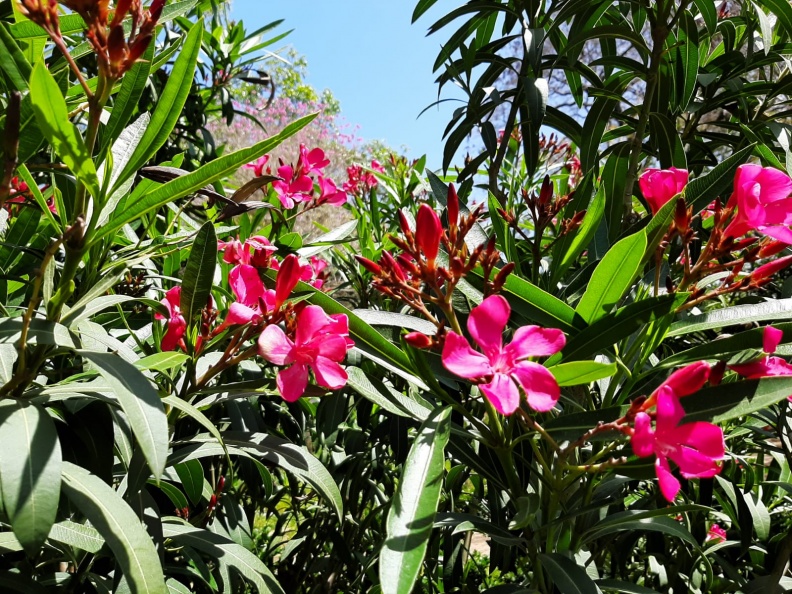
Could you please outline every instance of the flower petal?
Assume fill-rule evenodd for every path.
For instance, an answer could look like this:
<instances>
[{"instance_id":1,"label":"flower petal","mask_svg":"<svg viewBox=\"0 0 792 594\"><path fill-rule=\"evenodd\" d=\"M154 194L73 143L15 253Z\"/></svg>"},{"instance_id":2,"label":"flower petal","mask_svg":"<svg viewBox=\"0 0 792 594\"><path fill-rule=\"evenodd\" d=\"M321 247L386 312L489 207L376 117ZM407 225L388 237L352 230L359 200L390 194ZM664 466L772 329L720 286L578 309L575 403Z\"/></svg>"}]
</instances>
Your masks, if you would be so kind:
<instances>
[{"instance_id":1,"label":"flower petal","mask_svg":"<svg viewBox=\"0 0 792 594\"><path fill-rule=\"evenodd\" d=\"M509 415L513 413L519 405L520 399L520 392L510 376L498 372L493 378L491 382L479 386L480 389L498 412L504 415Z\"/></svg>"},{"instance_id":2,"label":"flower petal","mask_svg":"<svg viewBox=\"0 0 792 594\"><path fill-rule=\"evenodd\" d=\"M333 361L340 362L345 358L348 348L346 339L341 335L327 334L316 337L310 344L318 347L318 356L327 358Z\"/></svg>"},{"instance_id":3,"label":"flower petal","mask_svg":"<svg viewBox=\"0 0 792 594\"><path fill-rule=\"evenodd\" d=\"M517 380L525 392L528 405L537 412L546 412L554 408L560 396L560 389L556 380L552 373L543 366L537 363L525 361L517 364L513 369L512 374Z\"/></svg>"},{"instance_id":4,"label":"flower petal","mask_svg":"<svg viewBox=\"0 0 792 594\"><path fill-rule=\"evenodd\" d=\"M248 307L238 302L234 302L229 307L228 314L223 322L223 326L228 326L234 324L258 323L261 319L261 313L256 309Z\"/></svg>"},{"instance_id":5,"label":"flower petal","mask_svg":"<svg viewBox=\"0 0 792 594\"><path fill-rule=\"evenodd\" d=\"M681 405L678 398L670 386L664 386L659 389L656 408L656 426L657 438L659 439L662 434L672 430L677 426L684 416L684 410Z\"/></svg>"},{"instance_id":6,"label":"flower petal","mask_svg":"<svg viewBox=\"0 0 792 594\"><path fill-rule=\"evenodd\" d=\"M656 472L660 489L663 495L669 503L673 503L681 487L679 480L672 474L668 461L665 456L658 455L655 465Z\"/></svg>"},{"instance_id":7,"label":"flower petal","mask_svg":"<svg viewBox=\"0 0 792 594\"><path fill-rule=\"evenodd\" d=\"M701 389L708 380L711 368L709 364L705 361L699 361L686 366L672 373L661 385L655 392L659 392L660 388L667 386L671 388L676 396L680 398L694 393Z\"/></svg>"},{"instance_id":8,"label":"flower petal","mask_svg":"<svg viewBox=\"0 0 792 594\"><path fill-rule=\"evenodd\" d=\"M318 356L314 362L310 366L314 373L317 384L323 387L335 390L342 388L346 384L348 377L346 371L336 362L324 356ZM336 337L342 341L342 337Z\"/></svg>"},{"instance_id":9,"label":"flower petal","mask_svg":"<svg viewBox=\"0 0 792 594\"><path fill-rule=\"evenodd\" d=\"M286 402L295 402L303 395L307 387L308 381L308 367L302 364L297 363L277 373L276 384L279 392Z\"/></svg>"},{"instance_id":10,"label":"flower petal","mask_svg":"<svg viewBox=\"0 0 792 594\"><path fill-rule=\"evenodd\" d=\"M262 281L256 268L248 264L241 264L234 267L229 274L229 285L240 303L249 307L255 306L264 292L264 286Z\"/></svg>"},{"instance_id":11,"label":"flower petal","mask_svg":"<svg viewBox=\"0 0 792 594\"><path fill-rule=\"evenodd\" d=\"M562 350L566 343L566 338L561 330L550 328L542 328L538 326L525 326L518 329L515 333L513 339L510 344L505 347L504 351L506 351L517 360L529 357L533 357L550 356Z\"/></svg>"},{"instance_id":12,"label":"flower petal","mask_svg":"<svg viewBox=\"0 0 792 594\"><path fill-rule=\"evenodd\" d=\"M446 336L442 354L442 361L445 368L452 373L460 377L468 379L482 379L491 375L493 371L488 359L482 354L472 349L465 338L454 332L449 332Z\"/></svg>"},{"instance_id":13,"label":"flower petal","mask_svg":"<svg viewBox=\"0 0 792 594\"><path fill-rule=\"evenodd\" d=\"M179 313L171 317L167 324L167 330L161 342L161 351L172 351L176 349L179 342L185 334L187 326L186 321Z\"/></svg>"},{"instance_id":14,"label":"flower petal","mask_svg":"<svg viewBox=\"0 0 792 594\"><path fill-rule=\"evenodd\" d=\"M770 354L774 353L783 338L783 331L771 326L765 326L763 333L763 352Z\"/></svg>"},{"instance_id":15,"label":"flower petal","mask_svg":"<svg viewBox=\"0 0 792 594\"><path fill-rule=\"evenodd\" d=\"M654 451L654 432L651 426L651 418L647 413L641 412L636 415L634 426L634 431L631 439L631 443L634 453L640 457L649 457Z\"/></svg>"},{"instance_id":16,"label":"flower petal","mask_svg":"<svg viewBox=\"0 0 792 594\"><path fill-rule=\"evenodd\" d=\"M333 321L324 311L320 306L313 305L309 305L300 312L297 317L297 327L295 335L295 341L298 345L307 343L316 335L331 325Z\"/></svg>"},{"instance_id":17,"label":"flower petal","mask_svg":"<svg viewBox=\"0 0 792 594\"><path fill-rule=\"evenodd\" d=\"M286 335L278 325L272 324L265 328L259 337L258 342L258 352L264 359L276 365L283 365L288 364L291 360L291 354L294 348L294 344Z\"/></svg>"},{"instance_id":18,"label":"flower petal","mask_svg":"<svg viewBox=\"0 0 792 594\"><path fill-rule=\"evenodd\" d=\"M493 351L499 351L502 344L502 336L510 315L510 307L506 299L499 295L493 295L483 300L481 304L473 308L468 319L467 326L472 337L488 356Z\"/></svg>"},{"instance_id":19,"label":"flower petal","mask_svg":"<svg viewBox=\"0 0 792 594\"><path fill-rule=\"evenodd\" d=\"M763 204L772 203L789 197L792 192L792 179L785 173L777 169L770 167L763 167L755 179L755 180L761 187L761 197Z\"/></svg>"}]
</instances>

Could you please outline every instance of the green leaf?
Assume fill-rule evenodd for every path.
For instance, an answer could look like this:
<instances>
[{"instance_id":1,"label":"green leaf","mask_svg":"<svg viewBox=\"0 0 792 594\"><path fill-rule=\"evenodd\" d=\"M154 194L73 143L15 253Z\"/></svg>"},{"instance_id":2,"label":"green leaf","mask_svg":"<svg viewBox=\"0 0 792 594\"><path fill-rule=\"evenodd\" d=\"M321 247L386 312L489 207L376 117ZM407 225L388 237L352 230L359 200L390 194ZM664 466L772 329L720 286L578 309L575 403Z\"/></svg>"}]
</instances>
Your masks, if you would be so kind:
<instances>
[{"instance_id":1,"label":"green leaf","mask_svg":"<svg viewBox=\"0 0 792 594\"><path fill-rule=\"evenodd\" d=\"M98 553L106 542L99 532L92 527L67 520L57 523L53 525L49 538L52 541L67 545L94 554Z\"/></svg>"},{"instance_id":2,"label":"green leaf","mask_svg":"<svg viewBox=\"0 0 792 594\"><path fill-rule=\"evenodd\" d=\"M169 435L166 415L159 395L150 382L135 366L113 353L103 353L83 350L76 353L94 364L115 395L121 407L127 415L127 419L154 476L158 480L164 471L168 450Z\"/></svg>"},{"instance_id":3,"label":"green leaf","mask_svg":"<svg viewBox=\"0 0 792 594\"><path fill-rule=\"evenodd\" d=\"M601 594L599 589L583 568L579 566L576 562L558 553L551 553L549 554L540 554L540 558L542 566L548 573L553 583L561 594Z\"/></svg>"},{"instance_id":4,"label":"green leaf","mask_svg":"<svg viewBox=\"0 0 792 594\"><path fill-rule=\"evenodd\" d=\"M109 222L94 233L88 242L92 245L107 236L111 236L128 223L169 203L191 194L207 185L236 171L243 165L252 161L269 151L310 123L318 114L310 114L293 122L276 135L249 148L240 150L221 157L184 176L179 177L156 188L120 212L116 212Z\"/></svg>"},{"instance_id":5,"label":"green leaf","mask_svg":"<svg viewBox=\"0 0 792 594\"><path fill-rule=\"evenodd\" d=\"M399 484L388 514L387 523L387 534L379 559L380 582L383 594L400 594L411 592L419 575L433 526L441 489L444 470L444 450L450 435L450 408L442 408L435 412L421 427L407 457Z\"/></svg>"},{"instance_id":6,"label":"green leaf","mask_svg":"<svg viewBox=\"0 0 792 594\"><path fill-rule=\"evenodd\" d=\"M761 0L760 4L768 8L778 19L778 21L786 31L787 35L792 36L792 7L787 0Z\"/></svg>"},{"instance_id":7,"label":"green leaf","mask_svg":"<svg viewBox=\"0 0 792 594\"><path fill-rule=\"evenodd\" d=\"M137 515L127 503L107 484L81 467L64 461L63 476L63 490L65 494L103 537L112 551L115 559L134 592L152 594L168 594L159 558L153 541L143 527Z\"/></svg>"},{"instance_id":8,"label":"green leaf","mask_svg":"<svg viewBox=\"0 0 792 594\"><path fill-rule=\"evenodd\" d=\"M418 0L418 1L412 15L412 23L414 23L428 10L438 1L436 0Z\"/></svg>"},{"instance_id":9,"label":"green leaf","mask_svg":"<svg viewBox=\"0 0 792 594\"><path fill-rule=\"evenodd\" d=\"M778 322L786 320L792 320L792 299L775 299L759 304L738 305L715 310L687 318L672 324L667 335L669 337L673 337L711 329L762 322Z\"/></svg>"},{"instance_id":10,"label":"green leaf","mask_svg":"<svg viewBox=\"0 0 792 594\"><path fill-rule=\"evenodd\" d=\"M18 592L21 594L48 594L49 590L44 587L30 578L21 574L5 571L0 574L0 591L5 592Z\"/></svg>"},{"instance_id":11,"label":"green leaf","mask_svg":"<svg viewBox=\"0 0 792 594\"><path fill-rule=\"evenodd\" d=\"M30 95L37 124L51 145L69 169L85 186L94 197L99 195L99 185L95 166L81 135L69 119L67 106L59 87L44 63L40 60L33 69L30 80Z\"/></svg>"},{"instance_id":12,"label":"green leaf","mask_svg":"<svg viewBox=\"0 0 792 594\"><path fill-rule=\"evenodd\" d=\"M13 265L23 255L23 248L27 248L30 241L37 233L41 216L41 212L36 209L30 208L24 208L16 218L6 232L1 244L0 253L0 270L9 271Z\"/></svg>"},{"instance_id":13,"label":"green leaf","mask_svg":"<svg viewBox=\"0 0 792 594\"><path fill-rule=\"evenodd\" d=\"M683 406L686 412L685 421L706 420L719 424L732 419L746 416L752 413L766 408L792 396L792 377L768 377L757 380L749 380L725 383L715 387L707 388L681 400Z\"/></svg>"},{"instance_id":14,"label":"green leaf","mask_svg":"<svg viewBox=\"0 0 792 594\"><path fill-rule=\"evenodd\" d=\"M641 532L646 531L664 533L678 538L698 548L698 543L686 527L681 523L669 517L670 513L680 513L684 511L709 511L709 507L695 506L674 506L657 510L641 511L635 511L631 510L617 513L604 519L591 528L582 538L582 543L588 543L609 534L628 530Z\"/></svg>"},{"instance_id":15,"label":"green leaf","mask_svg":"<svg viewBox=\"0 0 792 594\"><path fill-rule=\"evenodd\" d=\"M285 594L275 577L256 555L224 536L202 529L187 525L165 522L162 527L164 536L184 546L188 546L200 551L216 559L220 564L229 566L254 584L260 594ZM231 591L232 584L224 584L224 591Z\"/></svg>"},{"instance_id":16,"label":"green leaf","mask_svg":"<svg viewBox=\"0 0 792 594\"><path fill-rule=\"evenodd\" d=\"M724 204L728 197L727 193L732 186L737 167L746 161L753 151L755 145L751 144L733 154L721 162L705 175L696 178L687 185L685 192L686 202L693 207L694 214L700 212L717 197L722 197Z\"/></svg>"},{"instance_id":17,"label":"green leaf","mask_svg":"<svg viewBox=\"0 0 792 594\"><path fill-rule=\"evenodd\" d=\"M624 142L613 148L606 161L601 176L600 191L604 191L604 209L606 213L605 222L607 226L609 243L614 243L621 233L624 208L624 196L631 149L630 143ZM588 246L594 237L593 233L585 245L580 248L581 250ZM587 224L584 218L583 225Z\"/></svg>"},{"instance_id":18,"label":"green leaf","mask_svg":"<svg viewBox=\"0 0 792 594\"><path fill-rule=\"evenodd\" d=\"M556 285L561 279L569 268L592 241L606 209L606 204L610 202L603 182L594 197L586 212L580 226L576 232L564 235L558 241L553 249L551 285ZM621 196L616 196L612 198L621 204Z\"/></svg>"},{"instance_id":19,"label":"green leaf","mask_svg":"<svg viewBox=\"0 0 792 594\"><path fill-rule=\"evenodd\" d=\"M687 169L687 162L684 147L681 139L676 129L675 123L665 114L652 112L650 115L649 125L651 138L658 155L661 167L665 168L676 167L682 169ZM696 56L698 55L694 46L693 52Z\"/></svg>"},{"instance_id":20,"label":"green leaf","mask_svg":"<svg viewBox=\"0 0 792 594\"><path fill-rule=\"evenodd\" d=\"M391 413L402 417L411 418L423 421L432 413L431 409L424 404L412 399L398 391L384 384L376 378L367 374L358 367L346 367L348 377L347 386L374 403Z\"/></svg>"},{"instance_id":21,"label":"green leaf","mask_svg":"<svg viewBox=\"0 0 792 594\"><path fill-rule=\"evenodd\" d=\"M175 368L183 366L191 357L183 353L173 352L164 352L154 354L137 361L133 364L139 369L166 372Z\"/></svg>"},{"instance_id":22,"label":"green leaf","mask_svg":"<svg viewBox=\"0 0 792 594\"><path fill-rule=\"evenodd\" d=\"M337 485L325 467L318 459L305 449L275 436L261 433L223 432L223 440L229 446L234 446L250 453L254 453L265 460L275 463L311 485L330 502L339 518L343 518L343 500Z\"/></svg>"},{"instance_id":23,"label":"green leaf","mask_svg":"<svg viewBox=\"0 0 792 594\"><path fill-rule=\"evenodd\" d=\"M658 594L656 591L646 587L637 585L619 580L613 579L603 579L594 581L602 590L611 590L619 593L620 594Z\"/></svg>"},{"instance_id":24,"label":"green leaf","mask_svg":"<svg viewBox=\"0 0 792 594\"><path fill-rule=\"evenodd\" d=\"M27 59L24 54L20 49L10 32L6 23L0 24L0 67L15 90L23 92L28 90L28 81L30 77L32 69Z\"/></svg>"},{"instance_id":25,"label":"green leaf","mask_svg":"<svg viewBox=\"0 0 792 594\"><path fill-rule=\"evenodd\" d=\"M39 406L7 401L0 405L0 457L0 489L4 506L14 534L30 558L35 557L49 534L55 519L60 498L62 457L57 433L52 419L46 411Z\"/></svg>"},{"instance_id":26,"label":"green leaf","mask_svg":"<svg viewBox=\"0 0 792 594\"><path fill-rule=\"evenodd\" d=\"M647 238L645 232L640 232L622 239L618 242L607 252L594 271L583 296L577 306L576 311L587 323L592 324L610 312L630 288L639 272L647 244Z\"/></svg>"},{"instance_id":27,"label":"green leaf","mask_svg":"<svg viewBox=\"0 0 792 594\"><path fill-rule=\"evenodd\" d=\"M626 305L615 312L604 317L569 340L561 354L553 355L547 362L547 366L552 365L561 360L562 356L564 361L568 362L587 358L629 336L637 330L644 324L662 317L675 310L687 298L687 294L679 295L665 295L646 299Z\"/></svg>"},{"instance_id":28,"label":"green leaf","mask_svg":"<svg viewBox=\"0 0 792 594\"><path fill-rule=\"evenodd\" d=\"M207 221L198 232L191 248L183 279L180 303L180 308L190 328L200 315L201 310L206 307L210 297L217 261L218 245L213 222Z\"/></svg>"},{"instance_id":29,"label":"green leaf","mask_svg":"<svg viewBox=\"0 0 792 594\"><path fill-rule=\"evenodd\" d=\"M26 183L33 198L41 211L49 222L52 228L60 233L61 226L55 218L53 214L50 210L46 200L34 179L25 164L19 164L17 170L18 176Z\"/></svg>"},{"instance_id":30,"label":"green leaf","mask_svg":"<svg viewBox=\"0 0 792 594\"><path fill-rule=\"evenodd\" d=\"M197 460L191 460L176 465L174 467L178 475L182 482L182 485L189 499L194 505L198 505L202 498L204 482L204 473L202 464Z\"/></svg>"},{"instance_id":31,"label":"green leaf","mask_svg":"<svg viewBox=\"0 0 792 594\"><path fill-rule=\"evenodd\" d=\"M614 363L608 364L591 361L576 361L574 362L558 364L548 369L553 375L560 386L569 386L586 384L615 375L618 366Z\"/></svg>"},{"instance_id":32,"label":"green leaf","mask_svg":"<svg viewBox=\"0 0 792 594\"><path fill-rule=\"evenodd\" d=\"M136 299L126 295L104 295L87 300L82 299L65 315L61 318L61 323L71 328L76 328L82 321L90 319L94 315L108 308L131 301Z\"/></svg>"},{"instance_id":33,"label":"green leaf","mask_svg":"<svg viewBox=\"0 0 792 594\"><path fill-rule=\"evenodd\" d=\"M168 75L165 87L160 95L159 100L151 118L151 122L141 140L127 163L119 174L110 193L118 187L128 178L136 173L148 160L152 158L168 139L181 114L193 83L194 75L204 29L203 20L199 20L191 28L186 37L181 51Z\"/></svg>"},{"instance_id":34,"label":"green leaf","mask_svg":"<svg viewBox=\"0 0 792 594\"><path fill-rule=\"evenodd\" d=\"M29 325L28 338L28 344L39 344L54 345L66 348L77 348L77 343L67 328L59 324L40 319L33 319ZM8 318L0 321L0 343L17 343L20 339L23 326L23 318Z\"/></svg>"},{"instance_id":35,"label":"green leaf","mask_svg":"<svg viewBox=\"0 0 792 594\"><path fill-rule=\"evenodd\" d=\"M123 77L121 87L116 95L110 117L102 132L102 145L106 147L111 145L119 136L126 126L135 111L147 83L154 54L155 43L151 43L144 54Z\"/></svg>"},{"instance_id":36,"label":"green leaf","mask_svg":"<svg viewBox=\"0 0 792 594\"><path fill-rule=\"evenodd\" d=\"M673 62L678 70L676 79L678 88L676 96L679 110L686 111L695 91L699 66L699 40L698 27L693 16L688 9L681 17L678 32L678 39L679 43L676 50L676 58Z\"/></svg>"}]
</instances>

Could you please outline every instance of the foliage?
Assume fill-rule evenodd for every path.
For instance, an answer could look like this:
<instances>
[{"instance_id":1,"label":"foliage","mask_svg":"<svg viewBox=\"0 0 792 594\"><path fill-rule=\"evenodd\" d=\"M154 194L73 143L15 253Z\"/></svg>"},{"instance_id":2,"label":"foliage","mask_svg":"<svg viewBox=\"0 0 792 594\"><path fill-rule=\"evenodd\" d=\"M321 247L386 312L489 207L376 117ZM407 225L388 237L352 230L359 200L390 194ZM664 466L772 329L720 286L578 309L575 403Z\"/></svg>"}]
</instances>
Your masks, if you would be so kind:
<instances>
[{"instance_id":1,"label":"foliage","mask_svg":"<svg viewBox=\"0 0 792 594\"><path fill-rule=\"evenodd\" d=\"M440 83L459 82L471 98L450 125L446 165L471 129L481 129L485 150L452 176L439 177L419 161L372 153L338 131L334 110L299 88L247 110L233 97L268 78L254 66L279 35L229 22L220 1L133 2L21 0L0 24L3 140L0 203L5 228L0 246L0 590L17 592L614 592L774 592L788 587L792 383L790 306L779 281L790 265L791 211L785 61L792 25L788 4L773 1L718 9L708 0L688 4L470 2L443 17L431 30L465 19L439 54ZM542 82L549 71L562 71L583 112L582 123L553 106ZM344 221L311 240L297 225L322 207ZM505 104L509 120L500 136L487 118ZM522 57L498 53L516 39L524 43ZM416 19L435 2L420 0ZM473 187L481 169L486 187Z\"/></svg>"}]
</instances>

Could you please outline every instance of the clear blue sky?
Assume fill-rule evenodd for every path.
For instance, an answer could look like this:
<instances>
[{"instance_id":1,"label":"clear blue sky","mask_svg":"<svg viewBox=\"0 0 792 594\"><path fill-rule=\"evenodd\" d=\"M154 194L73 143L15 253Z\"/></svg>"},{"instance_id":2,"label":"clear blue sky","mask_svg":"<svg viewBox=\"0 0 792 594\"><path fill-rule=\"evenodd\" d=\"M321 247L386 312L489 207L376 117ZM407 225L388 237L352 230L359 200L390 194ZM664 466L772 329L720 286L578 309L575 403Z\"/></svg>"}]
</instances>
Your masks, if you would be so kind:
<instances>
[{"instance_id":1,"label":"clear blue sky","mask_svg":"<svg viewBox=\"0 0 792 594\"><path fill-rule=\"evenodd\" d=\"M277 19L286 19L279 30L295 29L284 41L306 57L308 62L308 82L319 90L329 88L340 102L343 116L349 123L360 125L359 135L368 140L379 139L394 148L408 147L407 155L415 159L426 152L430 168L438 168L442 162L442 133L458 103L448 102L429 110L416 119L422 110L438 98L432 67L442 42L454 29L426 37L427 27L449 10L463 4L463 0L441 0L413 26L410 21L416 0L233 0L232 17L244 21L248 32Z\"/></svg>"}]
</instances>

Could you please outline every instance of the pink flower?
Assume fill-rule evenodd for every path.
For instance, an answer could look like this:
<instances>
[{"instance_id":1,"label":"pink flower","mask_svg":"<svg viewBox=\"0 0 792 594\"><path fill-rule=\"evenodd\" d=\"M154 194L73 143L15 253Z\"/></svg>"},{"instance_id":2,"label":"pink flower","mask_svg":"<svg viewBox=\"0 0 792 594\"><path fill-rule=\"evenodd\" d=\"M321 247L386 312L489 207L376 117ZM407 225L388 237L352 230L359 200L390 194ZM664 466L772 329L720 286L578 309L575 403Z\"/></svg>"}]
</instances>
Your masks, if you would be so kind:
<instances>
[{"instance_id":1,"label":"pink flower","mask_svg":"<svg viewBox=\"0 0 792 594\"><path fill-rule=\"evenodd\" d=\"M277 373L276 384L279 392L286 401L293 402L299 399L304 393L307 387L310 369L318 386L333 390L343 387L347 381L347 374L339 363L343 360L350 345L348 337L348 322L345 316L330 317L318 306L311 305L306 307L298 314L296 322L297 326L294 339L290 339L278 325L268 325L258 340L258 352L264 359L278 366L290 366Z\"/></svg>"},{"instance_id":2,"label":"pink flower","mask_svg":"<svg viewBox=\"0 0 792 594\"><path fill-rule=\"evenodd\" d=\"M678 194L683 191L688 181L689 174L687 170L683 170L672 167L667 170L662 170L651 168L646 169L639 179L639 184L641 192L651 208L653 214L657 213L661 207Z\"/></svg>"},{"instance_id":3,"label":"pink flower","mask_svg":"<svg viewBox=\"0 0 792 594\"><path fill-rule=\"evenodd\" d=\"M347 200L347 195L344 191L340 191L331 179L323 177L319 177L318 182L320 193L320 195L317 199L317 204L329 204L335 206L339 206L345 204Z\"/></svg>"},{"instance_id":4,"label":"pink flower","mask_svg":"<svg viewBox=\"0 0 792 594\"><path fill-rule=\"evenodd\" d=\"M376 160L372 160L370 166L371 169L379 173L385 173L385 170L383 166Z\"/></svg>"},{"instance_id":5,"label":"pink flower","mask_svg":"<svg viewBox=\"0 0 792 594\"><path fill-rule=\"evenodd\" d=\"M734 183L734 192L729 202L729 206L737 206L737 213L723 234L728 237L739 237L751 230L757 230L761 233L792 245L792 231L789 227L792 222L792 200L789 195L792 191L792 180L786 173L770 167L764 168L755 164L746 164L738 167Z\"/></svg>"},{"instance_id":6,"label":"pink flower","mask_svg":"<svg viewBox=\"0 0 792 594\"><path fill-rule=\"evenodd\" d=\"M373 174L365 171L360 165L352 165L347 168L348 179L343 185L344 192L357 196L361 196L371 191L379 183Z\"/></svg>"},{"instance_id":7,"label":"pink flower","mask_svg":"<svg viewBox=\"0 0 792 594\"><path fill-rule=\"evenodd\" d=\"M278 174L283 180L273 182L272 186L278 197L281 203L285 208L290 209L294 207L296 202L304 202L312 199L313 187L313 182L310 177L304 175L294 176L294 171L292 167L287 165L278 168Z\"/></svg>"},{"instance_id":8,"label":"pink flower","mask_svg":"<svg viewBox=\"0 0 792 594\"><path fill-rule=\"evenodd\" d=\"M181 286L176 286L166 292L164 298L161 302L168 309L168 316L167 318L156 312L155 319L160 320L167 319L167 329L161 343L161 351L171 351L175 350L186 332L187 327L187 323L180 311L180 304Z\"/></svg>"},{"instance_id":9,"label":"pink flower","mask_svg":"<svg viewBox=\"0 0 792 594\"><path fill-rule=\"evenodd\" d=\"M640 457L656 455L655 467L661 492L669 502L673 502L681 486L677 478L673 476L668 460L669 458L677 464L683 477L688 478L710 478L721 472L717 462L723 460L725 453L725 445L722 429L708 422L695 422L679 425L684 415L678 396L670 385L665 385L660 389L656 399L657 403L655 428L652 430L652 417L647 412L639 412L635 418L635 427L632 436L632 446L636 455Z\"/></svg>"},{"instance_id":10,"label":"pink flower","mask_svg":"<svg viewBox=\"0 0 792 594\"><path fill-rule=\"evenodd\" d=\"M299 159L299 168L303 175L309 175L313 173L317 175L322 175L322 170L331 162L325 158L325 154L323 150L319 148L315 148L310 151L307 150L304 144L301 144L299 150L300 154Z\"/></svg>"},{"instance_id":11,"label":"pink flower","mask_svg":"<svg viewBox=\"0 0 792 594\"><path fill-rule=\"evenodd\" d=\"M245 240L244 244L238 239L233 239L227 242L218 242L218 249L224 252L223 260L228 263L237 264L249 264L258 268L265 269L269 267L270 260L273 252L277 251L276 247L271 245L270 241L266 237L260 236L254 236Z\"/></svg>"},{"instance_id":12,"label":"pink flower","mask_svg":"<svg viewBox=\"0 0 792 594\"><path fill-rule=\"evenodd\" d=\"M442 362L446 369L458 376L474 381L499 413L506 415L512 414L519 405L520 399L519 385L525 392L528 404L532 409L542 412L551 410L559 399L560 389L553 375L542 365L526 360L530 357L550 356L561 350L565 344L565 338L562 332L556 329L544 329L537 326L525 326L516 331L511 343L504 347L502 338L510 313L510 307L506 299L499 295L492 295L472 310L467 323L468 330L483 352L474 351L465 338L451 331L447 334L442 354Z\"/></svg>"},{"instance_id":13,"label":"pink flower","mask_svg":"<svg viewBox=\"0 0 792 594\"><path fill-rule=\"evenodd\" d=\"M774 353L783 338L783 331L770 326L766 326L763 332L763 349L766 355L760 359L750 363L735 365L730 365L729 368L738 374L748 379L759 379L764 377L783 376L792 376L792 366L780 357L768 356ZM792 401L792 395L788 398Z\"/></svg>"},{"instance_id":14,"label":"pink flower","mask_svg":"<svg viewBox=\"0 0 792 594\"><path fill-rule=\"evenodd\" d=\"M248 169L252 169L256 177L260 177L264 175L264 168L270 159L270 155L264 155L255 161L255 162L247 164L244 167Z\"/></svg>"},{"instance_id":15,"label":"pink flower","mask_svg":"<svg viewBox=\"0 0 792 594\"><path fill-rule=\"evenodd\" d=\"M711 371L710 365L704 361L699 361L688 365L672 373L646 400L640 410L647 410L656 404L657 397L661 390L668 386L679 399L692 394L700 390L709 379Z\"/></svg>"},{"instance_id":16,"label":"pink flower","mask_svg":"<svg viewBox=\"0 0 792 594\"><path fill-rule=\"evenodd\" d=\"M712 542L715 544L727 540L727 535L726 530L716 523L713 523L709 529L706 537L704 542Z\"/></svg>"}]
</instances>

